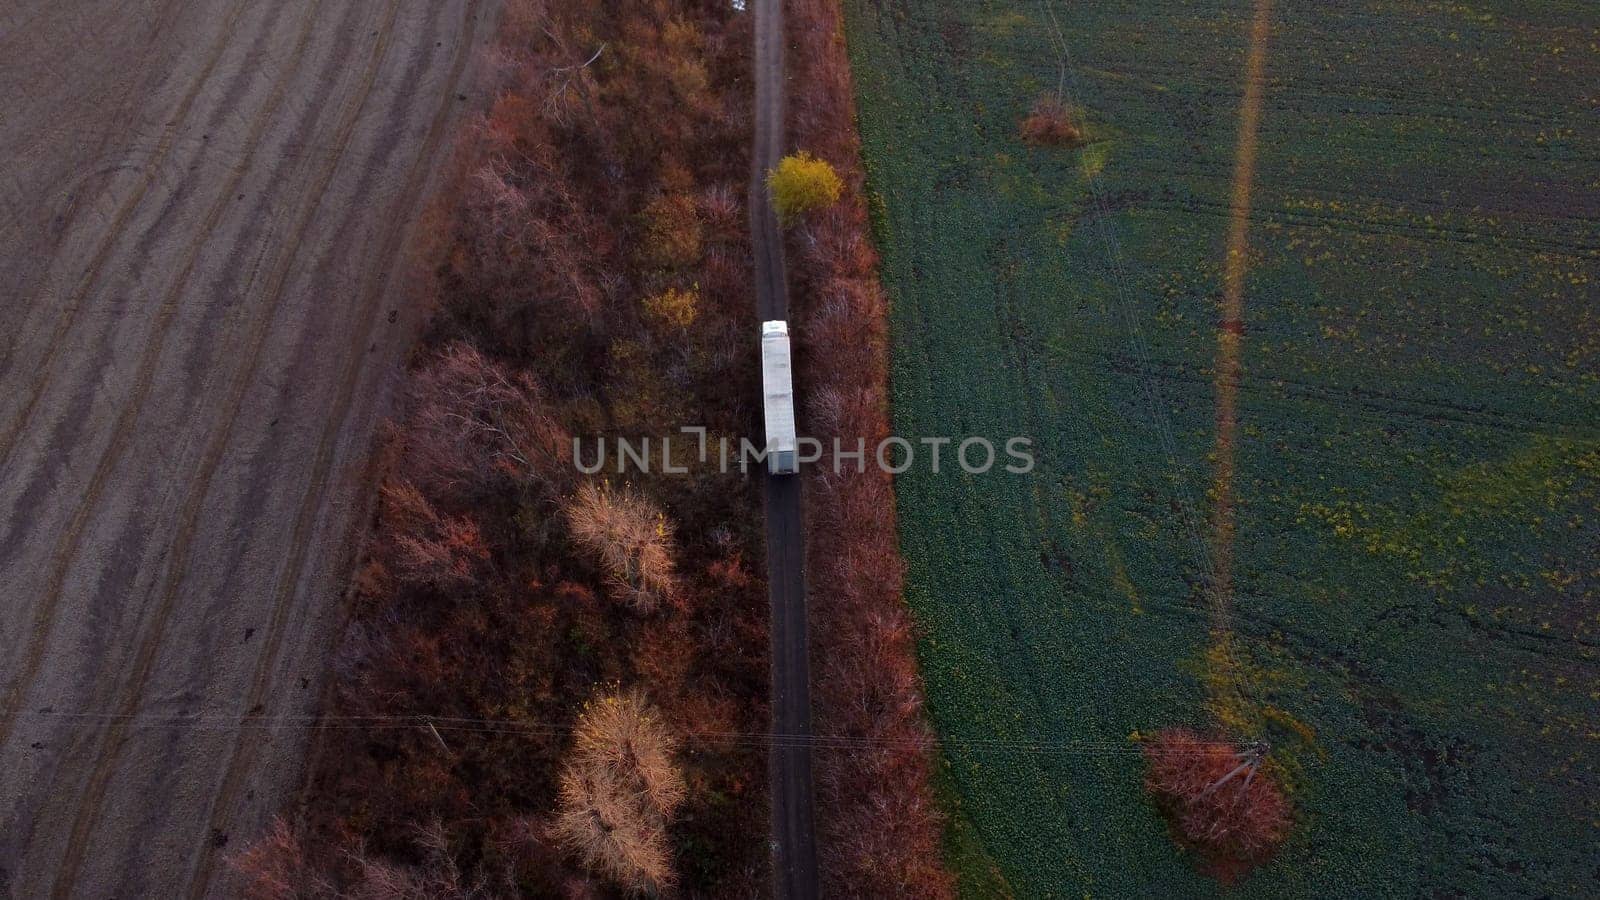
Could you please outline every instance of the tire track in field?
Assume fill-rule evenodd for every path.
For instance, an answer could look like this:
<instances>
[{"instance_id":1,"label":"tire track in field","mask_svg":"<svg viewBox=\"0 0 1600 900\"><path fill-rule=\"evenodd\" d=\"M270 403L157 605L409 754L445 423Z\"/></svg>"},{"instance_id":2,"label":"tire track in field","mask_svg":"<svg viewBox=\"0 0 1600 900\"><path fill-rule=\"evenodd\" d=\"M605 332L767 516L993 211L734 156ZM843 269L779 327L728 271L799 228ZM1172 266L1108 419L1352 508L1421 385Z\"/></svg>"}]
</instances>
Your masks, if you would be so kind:
<instances>
[{"instance_id":1,"label":"tire track in field","mask_svg":"<svg viewBox=\"0 0 1600 900\"><path fill-rule=\"evenodd\" d=\"M290 536L291 556L278 581L267 632L243 706L247 715L264 704L283 639L290 609L308 556L311 533L337 449L339 435L350 410L364 354L388 280L387 273L369 270L355 320L363 326L352 335L334 404L320 436L311 475ZM445 91L424 139L421 152L412 164L389 220L396 223L385 237L378 259L396 259L408 230L397 219L422 190L451 122L454 90ZM234 742L222 783L213 799L208 817L209 833L218 833L252 766L260 742L242 726ZM471 57L472 42L464 36L470 34L482 0L468 0L447 82L452 87L458 84ZM187 896L193 900L204 897L215 866L215 849L209 842L203 845L190 875Z\"/></svg>"},{"instance_id":2,"label":"tire track in field","mask_svg":"<svg viewBox=\"0 0 1600 900\"><path fill-rule=\"evenodd\" d=\"M86 526L121 456L151 388L155 368L165 348L171 320L212 229L230 205L236 187L254 162L254 150L232 166L227 184L207 214L201 240L192 244L180 272L168 289L157 312L153 333L157 338L145 346L129 397L119 415L107 444L66 528L53 552L51 576L33 621L17 678L8 689L0 710L18 711L39 670L58 613L66 581ZM306 17L289 62L282 68L270 96L251 126L251 141L258 141L276 113L310 37L313 17ZM0 749L9 741L14 720L8 717L0 721ZM52 338L51 355L61 343L61 329ZM111 246L117 236L115 230L102 246L101 253ZM33 395L36 402L43 386Z\"/></svg>"},{"instance_id":3,"label":"tire track in field","mask_svg":"<svg viewBox=\"0 0 1600 900\"><path fill-rule=\"evenodd\" d=\"M1268 375L1251 377L1241 371L1238 388L1241 393L1254 394L1266 400L1304 402L1376 422L1392 422L1397 416L1430 424L1445 424L1524 435L1595 437L1600 434L1600 427L1533 415L1521 416L1488 407L1475 407L1420 395L1410 396L1393 392ZM1199 386L1206 381L1202 371L1193 371L1182 363L1161 359L1145 365L1124 356L1098 350L1080 350L1056 347L1054 352L1064 357L1097 364L1091 368L1101 373L1154 378L1183 387Z\"/></svg>"},{"instance_id":4,"label":"tire track in field","mask_svg":"<svg viewBox=\"0 0 1600 900\"><path fill-rule=\"evenodd\" d=\"M1284 206L1265 210L1256 209L1249 212L1247 218L1303 228L1322 228L1326 231L1386 239L1401 239L1450 247L1464 245L1487 245L1494 249L1543 253L1575 260L1593 261L1600 258L1600 243L1592 244L1558 238L1545 238L1530 234L1520 234L1500 226L1475 228L1467 225L1416 225L1403 222L1317 212ZM1185 214L1192 217L1209 216L1226 219L1231 225L1238 216L1231 205L1196 197L1178 201L1161 198L1139 199L1139 209L1155 209ZM1572 216L1563 221L1576 225L1588 221L1579 216ZM1465 213L1469 210L1438 207L1444 213ZM1365 199L1383 199L1350 193L1343 195ZM1169 166L1165 171L1169 173L1182 171Z\"/></svg>"},{"instance_id":5,"label":"tire track in field","mask_svg":"<svg viewBox=\"0 0 1600 900\"><path fill-rule=\"evenodd\" d=\"M133 111L127 104L128 96L139 87L131 80L122 85L114 108L124 116L119 120L101 122L96 134L103 139L96 151L103 151L107 143L117 139L127 139L130 135L128 127ZM153 35L163 34L171 30L174 20L173 11L179 4L186 4L187 0L165 0L164 4L144 29ZM24 156L31 156L47 145L46 138L54 133L54 129L37 129L30 133L31 143L12 151ZM23 58L5 48L6 40L16 36L17 32L0 34L0 59L17 60ZM28 36L35 37L38 32L30 29ZM98 160L102 154L97 152L90 157ZM96 40L104 48L104 40Z\"/></svg>"},{"instance_id":6,"label":"tire track in field","mask_svg":"<svg viewBox=\"0 0 1600 900\"><path fill-rule=\"evenodd\" d=\"M253 380L298 247L318 209L342 155L330 156L307 195L310 199L284 241L284 249L263 296L269 297L246 342L248 358L235 370L225 404L224 421L205 448L179 518L179 525L171 548L160 600L140 643L130 672L120 680L128 688L117 708L120 715L101 742L101 750L74 819L65 854L52 889L53 898L69 897L114 770L117 757L158 655L162 637L184 575L202 504L231 436L244 396ZM340 151L347 147L391 43L393 27L402 0L392 0L381 25L362 80L347 104L333 146ZM305 21L315 21L315 8Z\"/></svg>"},{"instance_id":7,"label":"tire track in field","mask_svg":"<svg viewBox=\"0 0 1600 900\"><path fill-rule=\"evenodd\" d=\"M48 282L48 268L59 252L83 208L84 183L106 172L103 167L86 173L79 173L74 182L76 189L68 188L70 194L66 208L58 215L59 223L48 244L37 254L40 282ZM138 90L130 81L119 95L116 107L122 115L117 119L105 122L106 127L93 135L84 134L84 140L94 137L99 140L87 157L88 162L97 165L109 155L108 151L113 142L127 138L134 113L128 99ZM170 31L174 9L184 0L168 0L149 29L151 34L161 34ZM10 367L12 351L22 329L20 325L9 332L4 352L0 352L0 366ZM51 132L41 129L33 145L21 151L12 151L14 155L28 156L35 152ZM43 292L42 288L28 303L19 305L15 308L24 315ZM16 187L18 203L23 202L24 193L20 187ZM12 229L20 229L21 217L8 225ZM0 452L0 469L4 464L5 452ZM0 58L9 52L0 48ZM6 368L0 368L0 378L6 373ZM147 92L152 88L147 85L142 88Z\"/></svg>"},{"instance_id":8,"label":"tire track in field","mask_svg":"<svg viewBox=\"0 0 1600 900\"><path fill-rule=\"evenodd\" d=\"M4 471L22 430L31 419L50 380L50 370L87 296L99 282L105 264L123 235L128 220L143 201L174 145L181 125L188 117L194 103L232 42L238 21L247 4L240 0L234 6L223 26L202 70L181 101L177 111L166 128L133 193L117 210L83 275L74 289L52 332L43 357L34 367L37 374L28 392L28 398L14 419L0 431L0 472ZM4 357L10 357L23 330L19 328L11 334ZM35 305L44 292L42 288L27 304ZM4 744L5 731L0 726L0 747ZM79 206L75 199L73 209Z\"/></svg>"},{"instance_id":9,"label":"tire track in field","mask_svg":"<svg viewBox=\"0 0 1600 900\"><path fill-rule=\"evenodd\" d=\"M1237 398L1240 381L1243 334L1244 281L1248 270L1249 224L1272 5L1271 0L1255 0L1246 65L1244 96L1241 105L1236 166L1232 184L1231 205L1215 370L1216 420L1213 537L1214 572L1211 602L1213 639L1225 659L1231 654L1232 557L1236 526L1234 483L1236 466Z\"/></svg>"}]
</instances>

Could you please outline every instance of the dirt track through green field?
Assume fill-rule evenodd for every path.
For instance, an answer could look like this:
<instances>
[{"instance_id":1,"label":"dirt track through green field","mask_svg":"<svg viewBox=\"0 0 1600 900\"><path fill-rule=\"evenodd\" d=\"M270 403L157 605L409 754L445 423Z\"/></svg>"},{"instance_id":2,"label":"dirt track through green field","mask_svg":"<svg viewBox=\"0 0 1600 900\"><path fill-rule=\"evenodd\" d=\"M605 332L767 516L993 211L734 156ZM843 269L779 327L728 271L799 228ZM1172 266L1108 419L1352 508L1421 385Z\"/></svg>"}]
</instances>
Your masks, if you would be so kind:
<instances>
[{"instance_id":1,"label":"dirt track through green field","mask_svg":"<svg viewBox=\"0 0 1600 900\"><path fill-rule=\"evenodd\" d=\"M1109 742L1168 725L1225 722L1241 736L1267 738L1301 819L1281 857L1242 885L1246 896L1587 894L1600 887L1587 854L1600 813L1600 571L1600 323L1594 305L1600 262L1599 12L1578 3L1274 3L1240 285L1242 316L1232 467L1232 613L1239 689L1218 703L1206 586L1216 563L1207 517L1217 501L1218 326L1226 326L1228 240L1254 4L850 1L849 28L875 219L893 309L895 430L901 435L1032 435L1041 463L1032 477L907 474L897 482L910 600L921 622L930 714L946 739L954 848L971 893L1009 889L1021 897L1213 892L1173 847L1141 790L1137 753L995 753L959 741L978 738ZM1026 148L1016 126L1035 97L1061 83L1077 104L1091 140L1077 151Z\"/></svg>"},{"instance_id":2,"label":"dirt track through green field","mask_svg":"<svg viewBox=\"0 0 1600 900\"><path fill-rule=\"evenodd\" d=\"M1248 269L1250 200L1255 176L1268 38L1272 6L1270 0L1255 0L1239 118L1239 139L1234 164L1220 312L1217 328L1217 355L1214 370L1216 401L1215 475L1213 511L1216 570L1212 577L1214 629L1225 631L1232 590L1231 565L1236 523L1234 508L1235 449L1238 427L1237 404L1244 326L1244 283Z\"/></svg>"}]
</instances>

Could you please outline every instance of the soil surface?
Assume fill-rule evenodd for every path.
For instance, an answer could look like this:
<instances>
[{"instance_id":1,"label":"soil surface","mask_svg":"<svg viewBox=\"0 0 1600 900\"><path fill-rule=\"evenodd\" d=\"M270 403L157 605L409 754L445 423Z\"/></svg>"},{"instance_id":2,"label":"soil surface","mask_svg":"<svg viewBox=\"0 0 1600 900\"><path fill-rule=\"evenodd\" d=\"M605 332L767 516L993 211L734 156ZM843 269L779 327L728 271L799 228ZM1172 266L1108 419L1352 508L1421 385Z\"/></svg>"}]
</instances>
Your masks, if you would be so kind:
<instances>
[{"instance_id":1,"label":"soil surface","mask_svg":"<svg viewBox=\"0 0 1600 900\"><path fill-rule=\"evenodd\" d=\"M397 280L406 232L446 155L496 13L494 0L282 0L127 0L111 3L11 0L0 16L0 487L0 896L169 897L229 894L226 859L259 835L294 780L330 647L357 522L368 505L363 463L417 318Z\"/></svg>"}]
</instances>

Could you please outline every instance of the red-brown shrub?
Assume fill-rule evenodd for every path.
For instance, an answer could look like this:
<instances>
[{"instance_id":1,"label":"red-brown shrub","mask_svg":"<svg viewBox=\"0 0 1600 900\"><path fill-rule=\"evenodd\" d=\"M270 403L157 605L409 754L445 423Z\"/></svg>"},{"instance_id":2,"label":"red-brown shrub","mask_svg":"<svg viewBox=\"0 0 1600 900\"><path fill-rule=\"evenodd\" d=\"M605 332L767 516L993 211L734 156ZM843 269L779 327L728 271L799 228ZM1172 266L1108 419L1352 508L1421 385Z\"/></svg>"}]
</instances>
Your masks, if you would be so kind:
<instances>
[{"instance_id":1,"label":"red-brown shrub","mask_svg":"<svg viewBox=\"0 0 1600 900\"><path fill-rule=\"evenodd\" d=\"M1083 139L1081 129L1074 123L1070 112L1056 94L1045 94L1037 99L1029 114L1021 123L1020 132L1024 142L1037 146L1065 147L1078 145Z\"/></svg>"},{"instance_id":2,"label":"red-brown shrub","mask_svg":"<svg viewBox=\"0 0 1600 900\"><path fill-rule=\"evenodd\" d=\"M395 475L416 485L423 493L455 507L474 504L490 494L512 492L537 484L561 486L571 475L571 437L551 416L545 396L528 373L513 374L469 345L453 342L412 374L410 384L410 413L402 433L403 444L393 467Z\"/></svg>"},{"instance_id":3,"label":"red-brown shrub","mask_svg":"<svg viewBox=\"0 0 1600 900\"><path fill-rule=\"evenodd\" d=\"M389 570L395 573L403 583L434 588L444 592L468 590L480 581L491 554L475 522L469 517L439 517L433 514L427 523L395 535L388 555L390 560ZM410 485L385 487L385 500L391 503L404 502L401 498L416 500L425 503Z\"/></svg>"},{"instance_id":4,"label":"red-brown shrub","mask_svg":"<svg viewBox=\"0 0 1600 900\"><path fill-rule=\"evenodd\" d=\"M274 819L268 831L258 842L228 861L241 880L245 895L250 900L294 900L335 896L336 892L308 866L300 840L282 819Z\"/></svg>"},{"instance_id":5,"label":"red-brown shrub","mask_svg":"<svg viewBox=\"0 0 1600 900\"><path fill-rule=\"evenodd\" d=\"M1143 748L1149 766L1146 785L1168 820L1178 841L1199 853L1208 871L1220 880L1230 883L1269 858L1286 837L1292 824L1287 801L1269 773L1247 765L1249 759L1231 742L1204 738L1185 728L1164 729Z\"/></svg>"},{"instance_id":6,"label":"red-brown shrub","mask_svg":"<svg viewBox=\"0 0 1600 900\"><path fill-rule=\"evenodd\" d=\"M693 198L681 193L668 193L656 196L646 205L641 215L644 233L641 248L643 262L650 267L671 270L684 269L698 262L702 252L704 237L704 228Z\"/></svg>"},{"instance_id":7,"label":"red-brown shrub","mask_svg":"<svg viewBox=\"0 0 1600 900\"><path fill-rule=\"evenodd\" d=\"M240 879L241 895L248 900L470 900L491 895L484 883L464 877L452 858L444 829L437 824L416 831L416 845L424 859L420 865L403 865L368 857L358 852L351 852L346 859L354 874L348 887L341 890L308 864L300 840L282 820L275 820L266 837L229 862Z\"/></svg>"},{"instance_id":8,"label":"red-brown shrub","mask_svg":"<svg viewBox=\"0 0 1600 900\"><path fill-rule=\"evenodd\" d=\"M707 188L700 193L699 208L708 241L722 243L741 243L745 238L747 225L743 213L743 206L740 194L732 185L722 184Z\"/></svg>"}]
</instances>

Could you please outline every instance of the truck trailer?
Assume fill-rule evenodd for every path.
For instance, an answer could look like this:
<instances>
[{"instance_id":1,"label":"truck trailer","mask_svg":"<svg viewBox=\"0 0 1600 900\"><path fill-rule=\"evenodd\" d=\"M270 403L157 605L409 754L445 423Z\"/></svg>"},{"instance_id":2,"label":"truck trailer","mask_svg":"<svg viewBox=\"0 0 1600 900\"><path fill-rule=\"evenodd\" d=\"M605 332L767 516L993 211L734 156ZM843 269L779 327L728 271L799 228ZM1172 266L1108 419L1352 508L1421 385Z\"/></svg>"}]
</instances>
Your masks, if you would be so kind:
<instances>
[{"instance_id":1,"label":"truck trailer","mask_svg":"<svg viewBox=\"0 0 1600 900\"><path fill-rule=\"evenodd\" d=\"M794 474L797 470L797 447L791 367L791 355L787 324L781 319L761 323L761 345L767 461L769 472L774 475Z\"/></svg>"}]
</instances>

